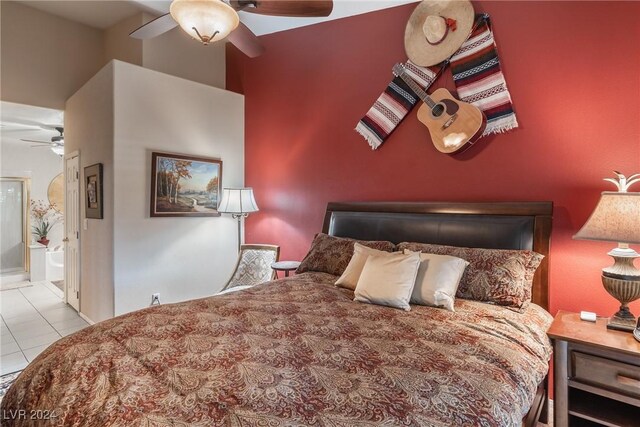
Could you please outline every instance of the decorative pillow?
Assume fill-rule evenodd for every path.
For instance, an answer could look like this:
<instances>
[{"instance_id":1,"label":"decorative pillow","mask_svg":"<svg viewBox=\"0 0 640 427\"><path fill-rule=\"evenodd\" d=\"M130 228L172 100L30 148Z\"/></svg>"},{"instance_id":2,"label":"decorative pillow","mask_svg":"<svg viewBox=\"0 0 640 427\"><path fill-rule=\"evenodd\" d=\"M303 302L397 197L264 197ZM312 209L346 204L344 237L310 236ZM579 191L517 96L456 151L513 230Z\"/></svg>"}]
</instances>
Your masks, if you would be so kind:
<instances>
[{"instance_id":1,"label":"decorative pillow","mask_svg":"<svg viewBox=\"0 0 640 427\"><path fill-rule=\"evenodd\" d=\"M373 304L383 305L398 308L409 311L410 307L409 303L420 263L420 257L418 253L413 253L406 255L402 253L395 253L382 256L368 256L354 292L355 296L354 301L358 301Z\"/></svg>"},{"instance_id":2,"label":"decorative pillow","mask_svg":"<svg viewBox=\"0 0 640 427\"><path fill-rule=\"evenodd\" d=\"M368 257L373 255L378 256L388 255L389 252L382 251L368 247L356 242L354 245L354 250L353 255L346 268L340 277L335 283L335 285L348 289L355 290L358 281Z\"/></svg>"},{"instance_id":3,"label":"decorative pillow","mask_svg":"<svg viewBox=\"0 0 640 427\"><path fill-rule=\"evenodd\" d=\"M527 250L509 250L457 247L428 244L403 242L398 245L398 249L453 256L467 260L469 264L464 273L455 297L493 303L506 306L521 307L531 300L531 291L534 274L544 256L535 252Z\"/></svg>"},{"instance_id":4,"label":"decorative pillow","mask_svg":"<svg viewBox=\"0 0 640 427\"><path fill-rule=\"evenodd\" d=\"M339 277L344 271L352 257L354 250L354 243L357 242L368 247L388 252L394 251L395 245L387 241L362 241L353 239L336 237L322 233L318 233L315 237L307 254L296 271L296 273L301 273L309 271L325 272Z\"/></svg>"},{"instance_id":5,"label":"decorative pillow","mask_svg":"<svg viewBox=\"0 0 640 427\"><path fill-rule=\"evenodd\" d=\"M454 311L454 304L456 292L466 267L470 263L462 259L447 255L442 255L421 253L420 258L421 262L418 271L416 281L411 298L411 303L430 306L443 307L448 310ZM415 253L405 249L403 253L408 254Z\"/></svg>"}]
</instances>

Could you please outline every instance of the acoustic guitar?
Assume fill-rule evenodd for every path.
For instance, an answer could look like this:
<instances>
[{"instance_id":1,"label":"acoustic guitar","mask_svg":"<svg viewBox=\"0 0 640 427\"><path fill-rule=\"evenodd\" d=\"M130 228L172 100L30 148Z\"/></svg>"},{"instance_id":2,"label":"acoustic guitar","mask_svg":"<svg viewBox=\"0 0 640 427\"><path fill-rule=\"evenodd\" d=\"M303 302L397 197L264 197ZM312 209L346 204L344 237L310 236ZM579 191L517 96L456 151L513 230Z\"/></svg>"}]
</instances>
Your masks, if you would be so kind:
<instances>
[{"instance_id":1,"label":"acoustic guitar","mask_svg":"<svg viewBox=\"0 0 640 427\"><path fill-rule=\"evenodd\" d=\"M424 124L429 130L433 144L438 151L448 154L460 153L471 147L482 135L486 126L486 118L482 111L474 106L456 99L447 89L441 88L434 91L430 96L410 77L402 64L396 64L393 68L393 74L403 80L424 103L419 108L417 114L418 120Z\"/></svg>"}]
</instances>

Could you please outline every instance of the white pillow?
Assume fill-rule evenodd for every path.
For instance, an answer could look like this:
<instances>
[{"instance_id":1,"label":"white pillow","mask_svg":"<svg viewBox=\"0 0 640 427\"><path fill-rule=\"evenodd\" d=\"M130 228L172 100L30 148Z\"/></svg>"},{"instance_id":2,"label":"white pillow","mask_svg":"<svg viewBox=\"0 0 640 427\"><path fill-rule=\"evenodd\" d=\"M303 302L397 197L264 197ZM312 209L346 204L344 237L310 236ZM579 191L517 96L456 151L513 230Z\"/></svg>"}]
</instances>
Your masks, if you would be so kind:
<instances>
[{"instance_id":1,"label":"white pillow","mask_svg":"<svg viewBox=\"0 0 640 427\"><path fill-rule=\"evenodd\" d=\"M420 263L419 253L405 254L397 252L383 256L369 256L366 261L355 290L355 301L394 307L410 311L409 303Z\"/></svg>"},{"instance_id":2,"label":"white pillow","mask_svg":"<svg viewBox=\"0 0 640 427\"><path fill-rule=\"evenodd\" d=\"M411 303L432 306L443 307L450 311L454 311L454 302L457 289L465 269L469 262L460 258L447 255L443 255L424 253L420 253L420 257L421 261L411 299ZM404 254L418 254L418 252L413 252L405 249Z\"/></svg>"},{"instance_id":3,"label":"white pillow","mask_svg":"<svg viewBox=\"0 0 640 427\"><path fill-rule=\"evenodd\" d=\"M348 265L342 274L335 283L335 285L348 289L355 290L357 284L363 268L367 259L371 255L383 256L391 254L389 252L377 250L363 245L356 242L354 245L354 253Z\"/></svg>"}]
</instances>

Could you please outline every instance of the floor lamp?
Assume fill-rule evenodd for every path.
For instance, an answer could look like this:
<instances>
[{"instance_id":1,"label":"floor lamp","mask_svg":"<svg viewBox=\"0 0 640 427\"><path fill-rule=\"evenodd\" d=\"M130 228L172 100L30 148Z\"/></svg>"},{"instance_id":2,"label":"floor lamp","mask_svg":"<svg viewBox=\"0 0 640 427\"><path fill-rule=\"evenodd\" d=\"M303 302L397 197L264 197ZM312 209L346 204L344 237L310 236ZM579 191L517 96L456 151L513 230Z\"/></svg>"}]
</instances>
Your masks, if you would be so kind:
<instances>
[{"instance_id":1,"label":"floor lamp","mask_svg":"<svg viewBox=\"0 0 640 427\"><path fill-rule=\"evenodd\" d=\"M254 197L253 189L249 187L250 188L223 188L221 200L218 208L218 212L231 214L234 219L237 219L238 223L238 251L240 251L241 241L241 234L242 218L248 217L249 213L255 212L259 210Z\"/></svg>"}]
</instances>

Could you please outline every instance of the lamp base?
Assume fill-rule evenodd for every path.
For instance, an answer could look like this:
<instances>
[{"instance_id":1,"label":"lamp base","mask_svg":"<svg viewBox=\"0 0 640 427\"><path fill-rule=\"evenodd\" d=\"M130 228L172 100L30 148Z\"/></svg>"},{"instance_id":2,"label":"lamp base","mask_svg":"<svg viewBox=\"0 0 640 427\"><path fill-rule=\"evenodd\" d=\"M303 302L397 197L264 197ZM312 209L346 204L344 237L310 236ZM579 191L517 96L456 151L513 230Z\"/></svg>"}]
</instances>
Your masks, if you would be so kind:
<instances>
[{"instance_id":1,"label":"lamp base","mask_svg":"<svg viewBox=\"0 0 640 427\"><path fill-rule=\"evenodd\" d=\"M607 328L611 329L627 331L633 331L636 325L636 321L635 317L628 307L628 303L640 298L640 280L627 280L605 276L606 273L602 275L602 282L605 289L610 295L620 302L620 309L610 319Z\"/></svg>"},{"instance_id":2,"label":"lamp base","mask_svg":"<svg viewBox=\"0 0 640 427\"><path fill-rule=\"evenodd\" d=\"M605 289L610 295L620 302L620 309L611 317L607 326L608 329L627 331L633 331L636 326L636 319L629 309L628 304L640 298L640 270L636 269L633 262L639 256L636 252L628 248L628 245L620 244L619 247L611 251L609 255L613 257L615 261L613 266L603 269L602 276L602 282Z\"/></svg>"},{"instance_id":3,"label":"lamp base","mask_svg":"<svg viewBox=\"0 0 640 427\"><path fill-rule=\"evenodd\" d=\"M635 318L632 313L628 309L628 307L624 307L627 309L626 312L630 317L623 316L619 316L620 311L618 312L610 318L607 324L607 329L631 332L635 330L636 326L636 322Z\"/></svg>"},{"instance_id":4,"label":"lamp base","mask_svg":"<svg viewBox=\"0 0 640 427\"><path fill-rule=\"evenodd\" d=\"M619 319L615 315L609 319L609 323L607 323L607 329L612 329L615 331L633 332L636 327L636 323L635 319Z\"/></svg>"}]
</instances>

